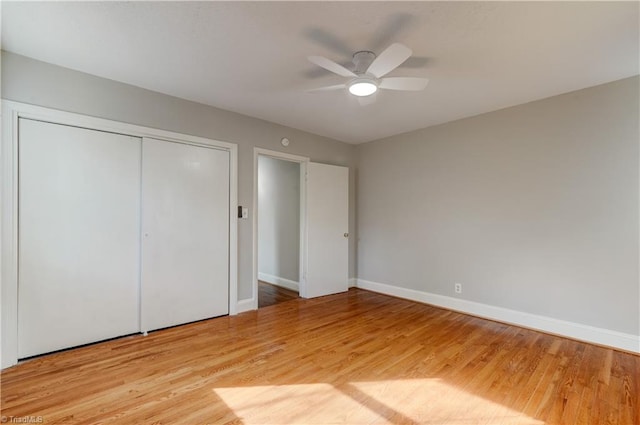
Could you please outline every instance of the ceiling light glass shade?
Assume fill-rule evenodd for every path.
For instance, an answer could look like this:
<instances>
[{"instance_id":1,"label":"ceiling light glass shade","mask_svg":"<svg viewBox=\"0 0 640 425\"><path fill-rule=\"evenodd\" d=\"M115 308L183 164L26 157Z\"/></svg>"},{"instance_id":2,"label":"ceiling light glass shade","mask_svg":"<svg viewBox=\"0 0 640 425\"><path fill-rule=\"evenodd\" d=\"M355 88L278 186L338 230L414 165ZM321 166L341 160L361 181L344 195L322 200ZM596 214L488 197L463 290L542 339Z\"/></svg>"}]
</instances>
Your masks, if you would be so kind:
<instances>
[{"instance_id":1,"label":"ceiling light glass shade","mask_svg":"<svg viewBox=\"0 0 640 425\"><path fill-rule=\"evenodd\" d=\"M354 95L362 97L371 95L377 91L377 85L372 81L368 79L358 79L349 85L349 92Z\"/></svg>"}]
</instances>

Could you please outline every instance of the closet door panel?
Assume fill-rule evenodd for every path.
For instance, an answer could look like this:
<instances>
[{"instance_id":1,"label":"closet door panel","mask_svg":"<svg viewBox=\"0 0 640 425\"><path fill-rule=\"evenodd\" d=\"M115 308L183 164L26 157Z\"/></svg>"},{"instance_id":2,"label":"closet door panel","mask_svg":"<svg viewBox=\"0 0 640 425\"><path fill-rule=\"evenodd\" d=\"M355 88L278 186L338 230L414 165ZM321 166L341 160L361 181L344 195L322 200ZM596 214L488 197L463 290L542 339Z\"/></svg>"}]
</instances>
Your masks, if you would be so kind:
<instances>
[{"instance_id":1,"label":"closet door panel","mask_svg":"<svg viewBox=\"0 0 640 425\"><path fill-rule=\"evenodd\" d=\"M143 331L152 330L217 316L228 314L229 264L229 152L210 148L145 138L143 142L142 193L142 213L143 241L142 250L141 323Z\"/></svg>"},{"instance_id":2,"label":"closet door panel","mask_svg":"<svg viewBox=\"0 0 640 425\"><path fill-rule=\"evenodd\" d=\"M21 358L123 335L139 331L139 254L140 162L141 140L134 137L25 119L19 120L19 206L18 353Z\"/></svg>"}]
</instances>

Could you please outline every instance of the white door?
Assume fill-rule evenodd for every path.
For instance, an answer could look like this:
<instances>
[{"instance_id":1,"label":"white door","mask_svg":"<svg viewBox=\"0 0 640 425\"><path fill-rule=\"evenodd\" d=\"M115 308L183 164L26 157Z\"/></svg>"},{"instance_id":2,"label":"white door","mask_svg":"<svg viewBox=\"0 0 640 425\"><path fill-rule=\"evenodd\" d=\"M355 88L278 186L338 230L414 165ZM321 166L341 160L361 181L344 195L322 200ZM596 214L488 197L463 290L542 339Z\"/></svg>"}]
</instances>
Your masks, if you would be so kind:
<instances>
[{"instance_id":1,"label":"white door","mask_svg":"<svg viewBox=\"0 0 640 425\"><path fill-rule=\"evenodd\" d=\"M19 139L18 320L18 357L22 358L132 333L139 332L138 296L139 282L139 196L141 139L134 137L25 119L19 119Z\"/></svg>"},{"instance_id":2,"label":"white door","mask_svg":"<svg viewBox=\"0 0 640 425\"><path fill-rule=\"evenodd\" d=\"M306 298L310 298L347 291L348 285L348 168L316 163L308 163L307 170L307 263L306 278L301 295Z\"/></svg>"},{"instance_id":3,"label":"white door","mask_svg":"<svg viewBox=\"0 0 640 425\"><path fill-rule=\"evenodd\" d=\"M143 142L142 187L142 250L141 295L141 329L147 331L217 316L228 314L229 292L229 152L222 150L145 138Z\"/></svg>"}]
</instances>

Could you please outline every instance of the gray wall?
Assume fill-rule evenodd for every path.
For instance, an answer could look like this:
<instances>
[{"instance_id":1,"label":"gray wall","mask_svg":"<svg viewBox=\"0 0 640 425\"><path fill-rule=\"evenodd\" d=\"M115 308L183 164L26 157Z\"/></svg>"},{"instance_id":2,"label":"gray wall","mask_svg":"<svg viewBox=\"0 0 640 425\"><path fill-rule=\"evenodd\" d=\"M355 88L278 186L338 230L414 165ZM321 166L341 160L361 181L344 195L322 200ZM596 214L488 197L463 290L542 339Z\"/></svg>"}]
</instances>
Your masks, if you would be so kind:
<instances>
[{"instance_id":1,"label":"gray wall","mask_svg":"<svg viewBox=\"0 0 640 425\"><path fill-rule=\"evenodd\" d=\"M635 77L405 134L358 146L358 277L365 280L454 297L454 282L463 283L463 299L637 335L639 331L639 94L639 77Z\"/></svg>"},{"instance_id":2,"label":"gray wall","mask_svg":"<svg viewBox=\"0 0 640 425\"><path fill-rule=\"evenodd\" d=\"M250 208L250 218L253 213L253 148L258 147L310 157L312 161L352 167L354 163L355 147L344 143L235 113L192 102L64 68L6 52L2 52L2 98L77 113L224 141L238 144L238 203ZM238 299L249 299L252 294L252 219L239 220L238 237L239 286ZM355 230L355 196L354 177L350 183L350 227ZM355 244L352 239L350 243L350 267L349 276L355 277ZM282 137L291 139L290 147L284 148L279 144Z\"/></svg>"},{"instance_id":3,"label":"gray wall","mask_svg":"<svg viewBox=\"0 0 640 425\"><path fill-rule=\"evenodd\" d=\"M258 157L258 271L273 276L299 283L300 210L300 163L288 161L262 156Z\"/></svg>"},{"instance_id":4,"label":"gray wall","mask_svg":"<svg viewBox=\"0 0 640 425\"><path fill-rule=\"evenodd\" d=\"M350 240L350 276L453 297L453 282L465 285L460 298L633 334L639 334L638 170L639 166L638 77L624 80L374 142L356 147L301 131L3 52L2 57L2 98L239 144L239 204L249 207L252 215L253 146L311 157L313 161L350 166L350 233L360 235L356 270L355 244ZM239 300L251 297L251 270L252 220L239 220ZM278 143L283 136L293 141L286 150ZM358 179L358 206L354 201Z\"/></svg>"}]
</instances>

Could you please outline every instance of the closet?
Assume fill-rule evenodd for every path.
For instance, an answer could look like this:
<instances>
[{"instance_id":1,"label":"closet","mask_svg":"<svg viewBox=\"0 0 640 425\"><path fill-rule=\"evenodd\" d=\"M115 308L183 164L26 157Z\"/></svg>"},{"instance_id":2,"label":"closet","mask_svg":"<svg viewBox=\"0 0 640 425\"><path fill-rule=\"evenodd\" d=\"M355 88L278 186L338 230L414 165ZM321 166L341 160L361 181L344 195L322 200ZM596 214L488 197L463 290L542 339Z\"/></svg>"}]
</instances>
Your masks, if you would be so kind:
<instances>
[{"instance_id":1,"label":"closet","mask_svg":"<svg viewBox=\"0 0 640 425\"><path fill-rule=\"evenodd\" d=\"M229 155L227 151L144 138L143 142L142 171L142 212L141 331L147 331L216 316L228 314L229 262Z\"/></svg>"},{"instance_id":2,"label":"closet","mask_svg":"<svg viewBox=\"0 0 640 425\"><path fill-rule=\"evenodd\" d=\"M18 304L17 355L22 358L133 333L152 330L229 313L229 246L230 164L229 151L209 146L139 137L24 118L18 120Z\"/></svg>"}]
</instances>

